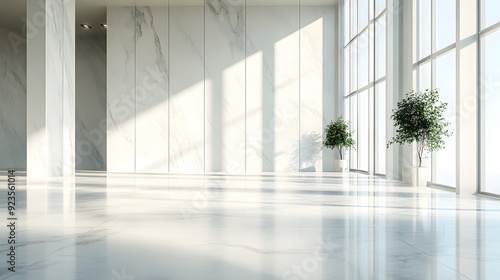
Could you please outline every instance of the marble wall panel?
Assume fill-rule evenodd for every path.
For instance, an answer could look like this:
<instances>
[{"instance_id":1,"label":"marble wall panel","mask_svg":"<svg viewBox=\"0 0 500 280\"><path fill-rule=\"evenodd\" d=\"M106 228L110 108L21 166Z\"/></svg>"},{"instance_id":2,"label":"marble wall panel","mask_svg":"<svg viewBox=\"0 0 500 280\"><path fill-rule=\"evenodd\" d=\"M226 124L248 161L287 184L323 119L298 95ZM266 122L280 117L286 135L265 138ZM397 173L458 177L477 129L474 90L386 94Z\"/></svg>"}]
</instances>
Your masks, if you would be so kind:
<instances>
[{"instance_id":1,"label":"marble wall panel","mask_svg":"<svg viewBox=\"0 0 500 280\"><path fill-rule=\"evenodd\" d=\"M168 71L169 65L169 7L151 7L136 7L136 37L135 94L136 98L135 119L136 125L135 136L136 172L147 173L163 173L168 172L169 156L169 120L168 87L169 75Z\"/></svg>"},{"instance_id":2,"label":"marble wall panel","mask_svg":"<svg viewBox=\"0 0 500 280\"><path fill-rule=\"evenodd\" d=\"M83 36L76 39L76 74L78 78L76 81L76 170L106 171L106 80L106 36Z\"/></svg>"},{"instance_id":3,"label":"marble wall panel","mask_svg":"<svg viewBox=\"0 0 500 280\"><path fill-rule=\"evenodd\" d=\"M332 171L333 156L331 151L323 148L322 144L325 126L334 118L335 112L334 96L336 83L335 82L335 37L328 34L335 34L335 10L333 6L301 6L300 51L301 78L300 119L300 169L304 171L323 171L323 165L328 168L324 171Z\"/></svg>"},{"instance_id":4,"label":"marble wall panel","mask_svg":"<svg viewBox=\"0 0 500 280\"><path fill-rule=\"evenodd\" d=\"M203 0L198 0L198 6L170 6L170 13L170 102L170 171L179 173L186 172L204 172L205 130L204 83L205 70L204 65L205 58L204 53L204 13Z\"/></svg>"},{"instance_id":5,"label":"marble wall panel","mask_svg":"<svg viewBox=\"0 0 500 280\"><path fill-rule=\"evenodd\" d=\"M61 114L46 115L53 119L47 129L50 143L67 148L60 153L50 153L50 161L71 162L71 154L65 150L76 150L77 169L103 170L107 164L110 172L201 172L206 171L239 172L329 170L328 151L318 145L325 126L334 117L333 107L336 85L335 35L337 9L332 6L299 6L298 1L279 7L252 5L252 1L200 0L197 6L145 7L108 7L108 49L106 57L104 42L89 42L75 57L82 62L76 69L85 68L86 74L79 75L77 96L76 145L72 144L72 129L65 117L73 115L71 95L67 96L62 92L70 92L74 78L69 70L73 64L56 63L61 54L71 57L71 48L62 51L61 44L71 44L70 36L53 39L47 56L54 60L52 72L67 78L65 84L53 84L46 86L54 95L46 108L64 108ZM26 139L21 126L26 123L21 116L13 118L4 118L2 132L11 143L8 149L2 147L2 155L10 153L9 166L23 167L23 142L13 138ZM22 104L22 81L16 78L22 72L21 65L7 60L16 58L9 55L1 55L6 67L2 89L2 100ZM71 35L71 31L49 22L50 30ZM53 173L63 172L65 165L52 165ZM18 93L4 97L6 87ZM2 108L2 113L15 109L11 106ZM31 136L35 138L38 132L45 132L34 129ZM107 59L107 74L102 71ZM107 97L102 95L107 85ZM90 143L87 150L82 143ZM79 95L80 91L90 95Z\"/></svg>"},{"instance_id":6,"label":"marble wall panel","mask_svg":"<svg viewBox=\"0 0 500 280\"><path fill-rule=\"evenodd\" d=\"M135 172L136 158L136 98L135 94L136 56L136 40L135 36L136 18L136 11L135 7L108 7L107 12L108 27L107 36L107 75L108 79L107 90L107 172ZM151 44L155 44L152 40Z\"/></svg>"},{"instance_id":7,"label":"marble wall panel","mask_svg":"<svg viewBox=\"0 0 500 280\"><path fill-rule=\"evenodd\" d=\"M291 1L290 6L282 7L264 7L251 5L252 0L248 0L249 5L247 9L247 40L246 44L247 62L247 96L246 100L247 116L247 171L251 172L274 171L298 171L299 121L299 37L298 29L299 21L299 1Z\"/></svg>"},{"instance_id":8,"label":"marble wall panel","mask_svg":"<svg viewBox=\"0 0 500 280\"><path fill-rule=\"evenodd\" d=\"M0 150L0 170L14 169L19 170L26 170L26 107L27 103L26 96L26 46L23 35L9 30L0 29L0 130L0 137L1 141Z\"/></svg>"},{"instance_id":9,"label":"marble wall panel","mask_svg":"<svg viewBox=\"0 0 500 280\"><path fill-rule=\"evenodd\" d=\"M335 113L330 109L335 90L335 8L319 6L300 6L298 0L291 1L289 6L256 6L252 1L212 0L199 0L199 5L146 8L109 8L108 43L122 49L108 53L108 61L115 60L116 64L108 68L108 74L113 73L114 77L108 81L108 111L115 111L108 114L108 141L112 139L118 144L115 152L109 150L114 144L108 142L108 160L116 162L109 171L165 172L163 158L167 158L169 172L288 172L321 170L325 164L321 144L323 128ZM158 69L157 76L166 77L168 92L166 102L163 83L157 93L147 90L152 99L142 103L135 99L141 80L149 74L145 69L151 64ZM127 115L126 100L132 100L133 117L116 121L114 115ZM148 87L162 84L161 79L146 83ZM143 155L158 157L152 161ZM124 98L131 89L135 94ZM159 135L168 137L167 144ZM138 76L131 82L126 78ZM147 139L148 135L160 141ZM167 47L161 42L168 41ZM111 104L113 98L119 100Z\"/></svg>"},{"instance_id":10,"label":"marble wall panel","mask_svg":"<svg viewBox=\"0 0 500 280\"><path fill-rule=\"evenodd\" d=\"M205 69L206 73L205 80L205 152L205 172L223 172L238 173L245 172L245 56L245 1L219 0L206 0L205 5Z\"/></svg>"}]
</instances>

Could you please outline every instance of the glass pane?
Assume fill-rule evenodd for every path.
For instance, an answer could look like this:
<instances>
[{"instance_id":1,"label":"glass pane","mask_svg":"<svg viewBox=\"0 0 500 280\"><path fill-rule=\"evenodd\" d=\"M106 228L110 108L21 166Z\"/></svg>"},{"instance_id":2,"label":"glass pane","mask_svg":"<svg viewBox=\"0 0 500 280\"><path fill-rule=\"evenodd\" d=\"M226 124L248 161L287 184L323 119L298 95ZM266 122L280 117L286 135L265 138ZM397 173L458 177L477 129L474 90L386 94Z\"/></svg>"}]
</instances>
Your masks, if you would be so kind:
<instances>
[{"instance_id":1,"label":"glass pane","mask_svg":"<svg viewBox=\"0 0 500 280\"><path fill-rule=\"evenodd\" d=\"M500 22L500 1L498 0L483 0L483 18L482 23L483 21L482 27L485 28L490 26L496 23Z\"/></svg>"},{"instance_id":2,"label":"glass pane","mask_svg":"<svg viewBox=\"0 0 500 280\"><path fill-rule=\"evenodd\" d=\"M386 123L387 119L386 114L386 86L385 81L376 85L375 94L375 155L375 173L380 174L386 174Z\"/></svg>"},{"instance_id":3,"label":"glass pane","mask_svg":"<svg viewBox=\"0 0 500 280\"><path fill-rule=\"evenodd\" d=\"M431 0L420 0L419 3L420 3L418 13L419 11L418 23L419 21L419 58L423 58L431 54L431 39L432 35L431 30L431 20L432 16L431 9Z\"/></svg>"},{"instance_id":4,"label":"glass pane","mask_svg":"<svg viewBox=\"0 0 500 280\"><path fill-rule=\"evenodd\" d=\"M375 31L375 49L376 55L375 62L376 70L375 74L376 80L386 75L386 16L384 15L376 22Z\"/></svg>"},{"instance_id":5,"label":"glass pane","mask_svg":"<svg viewBox=\"0 0 500 280\"><path fill-rule=\"evenodd\" d=\"M368 24L369 19L368 8L368 0L358 0L358 30L360 31L364 29Z\"/></svg>"},{"instance_id":6,"label":"glass pane","mask_svg":"<svg viewBox=\"0 0 500 280\"><path fill-rule=\"evenodd\" d=\"M435 171L434 178L434 183L445 185L452 187L456 187L456 104L456 56L455 49L436 59L436 86L439 90L441 100L448 103L447 109L445 112L445 119L452 124L449 128L454 134L450 137L445 139L445 148L437 151L434 154Z\"/></svg>"},{"instance_id":7,"label":"glass pane","mask_svg":"<svg viewBox=\"0 0 500 280\"><path fill-rule=\"evenodd\" d=\"M349 122L351 122L351 106L350 104L351 98L345 98L344 101L344 119ZM349 159L349 151L346 151L345 153L345 157L348 161ZM350 165L350 162L349 163Z\"/></svg>"},{"instance_id":8,"label":"glass pane","mask_svg":"<svg viewBox=\"0 0 500 280\"><path fill-rule=\"evenodd\" d=\"M343 8L344 14L344 44L347 44L350 40L350 2L351 1L347 0L344 3L344 10Z\"/></svg>"},{"instance_id":9,"label":"glass pane","mask_svg":"<svg viewBox=\"0 0 500 280\"><path fill-rule=\"evenodd\" d=\"M357 127L357 96L352 96L350 99L350 128L352 132L353 130L353 135L352 135L354 140L357 141L357 132L358 134ZM351 149L350 152L350 156L349 165L351 169L358 169L358 151L355 149Z\"/></svg>"},{"instance_id":10,"label":"glass pane","mask_svg":"<svg viewBox=\"0 0 500 280\"><path fill-rule=\"evenodd\" d=\"M358 170L368 171L368 166L369 144L369 118L368 111L369 113L368 100L368 91L364 91L359 94L358 101L358 126L357 139L358 143L357 147L358 153Z\"/></svg>"},{"instance_id":11,"label":"glass pane","mask_svg":"<svg viewBox=\"0 0 500 280\"><path fill-rule=\"evenodd\" d=\"M344 73L344 86L345 96L349 95L350 93L350 46L346 46L344 50Z\"/></svg>"},{"instance_id":12,"label":"glass pane","mask_svg":"<svg viewBox=\"0 0 500 280\"><path fill-rule=\"evenodd\" d=\"M435 1L436 5L436 50L439 50L455 42L456 40L456 0L438 0L440 1Z\"/></svg>"},{"instance_id":13,"label":"glass pane","mask_svg":"<svg viewBox=\"0 0 500 280\"><path fill-rule=\"evenodd\" d=\"M375 16L377 16L385 9L386 5L386 0L375 0L376 4L375 5Z\"/></svg>"},{"instance_id":14,"label":"glass pane","mask_svg":"<svg viewBox=\"0 0 500 280\"><path fill-rule=\"evenodd\" d=\"M428 63L422 64L419 68L419 84L418 82L419 87L419 91L424 91L428 88L430 90L432 86L431 71L431 62L426 62Z\"/></svg>"},{"instance_id":15,"label":"glass pane","mask_svg":"<svg viewBox=\"0 0 500 280\"><path fill-rule=\"evenodd\" d=\"M344 101L344 116L345 120L350 121L350 98L345 98Z\"/></svg>"},{"instance_id":16,"label":"glass pane","mask_svg":"<svg viewBox=\"0 0 500 280\"><path fill-rule=\"evenodd\" d=\"M358 28L357 17L357 0L350 0L350 38L352 38L357 35L358 31L357 26Z\"/></svg>"},{"instance_id":17,"label":"glass pane","mask_svg":"<svg viewBox=\"0 0 500 280\"><path fill-rule=\"evenodd\" d=\"M482 93L484 105L483 142L484 147L483 164L484 184L482 190L491 193L500 194L500 173L498 170L498 164L500 156L500 131L498 128L498 124L500 117L500 68L497 66L500 65L500 53L497 48L500 44L500 30L486 36L483 40L484 56L482 60L484 64L482 67L483 71L483 91Z\"/></svg>"},{"instance_id":18,"label":"glass pane","mask_svg":"<svg viewBox=\"0 0 500 280\"><path fill-rule=\"evenodd\" d=\"M357 71L357 51L358 53L357 44L357 39L350 44L350 90L351 92L355 91L358 87L357 88L358 83L357 78L358 74Z\"/></svg>"},{"instance_id":19,"label":"glass pane","mask_svg":"<svg viewBox=\"0 0 500 280\"><path fill-rule=\"evenodd\" d=\"M368 30L364 31L358 39L357 45L358 49L358 60L359 58L358 65L358 89L368 84L369 66L369 43Z\"/></svg>"}]
</instances>

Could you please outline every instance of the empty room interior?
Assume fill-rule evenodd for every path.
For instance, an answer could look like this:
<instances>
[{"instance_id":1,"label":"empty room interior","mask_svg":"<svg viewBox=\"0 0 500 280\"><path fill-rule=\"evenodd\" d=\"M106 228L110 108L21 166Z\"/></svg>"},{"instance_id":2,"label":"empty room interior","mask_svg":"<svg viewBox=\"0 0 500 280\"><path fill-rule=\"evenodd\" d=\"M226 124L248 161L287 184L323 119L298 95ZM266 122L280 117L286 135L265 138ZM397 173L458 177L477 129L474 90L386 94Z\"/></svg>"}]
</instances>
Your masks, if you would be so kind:
<instances>
[{"instance_id":1,"label":"empty room interior","mask_svg":"<svg viewBox=\"0 0 500 280\"><path fill-rule=\"evenodd\" d=\"M500 279L500 175L499 166L500 72L500 0L0 0L0 206L3 225L0 230L0 279L17 280L175 280L436 279Z\"/></svg>"}]
</instances>

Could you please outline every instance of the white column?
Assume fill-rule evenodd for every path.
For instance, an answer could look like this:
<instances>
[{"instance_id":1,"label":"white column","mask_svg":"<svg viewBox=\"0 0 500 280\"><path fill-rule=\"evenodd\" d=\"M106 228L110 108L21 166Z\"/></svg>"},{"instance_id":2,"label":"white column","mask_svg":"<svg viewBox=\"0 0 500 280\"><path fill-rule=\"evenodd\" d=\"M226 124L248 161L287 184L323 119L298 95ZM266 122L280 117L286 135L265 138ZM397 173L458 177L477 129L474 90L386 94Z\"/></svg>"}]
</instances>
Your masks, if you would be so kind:
<instances>
[{"instance_id":1,"label":"white column","mask_svg":"<svg viewBox=\"0 0 500 280\"><path fill-rule=\"evenodd\" d=\"M399 99L399 57L399 51L400 47L399 42L399 33L400 17L399 15L401 7L398 0L387 0L387 53L392 55L387 55L387 92L386 99L387 133L386 137L389 141L395 134L395 129L393 129L393 122L389 118L391 114ZM400 162L400 147L396 145L392 145L387 150L386 159L387 157L387 178L394 179L401 179Z\"/></svg>"},{"instance_id":2,"label":"white column","mask_svg":"<svg viewBox=\"0 0 500 280\"><path fill-rule=\"evenodd\" d=\"M405 94L416 88L414 83L413 66L414 62L416 62L415 47L416 39L414 29L416 20L413 18L415 6L414 5L416 1L398 1L393 8L393 12L400 17L399 35L400 55L399 86L398 91L399 99L394 100L394 106L390 108L392 115L392 109L396 107L397 102L401 99L405 97ZM417 166L416 147L414 143L410 146L407 145L402 147L402 152L400 156L400 171L401 173L405 166Z\"/></svg>"},{"instance_id":3,"label":"white column","mask_svg":"<svg viewBox=\"0 0 500 280\"><path fill-rule=\"evenodd\" d=\"M29 0L27 4L27 36L28 40L27 57L28 70L27 75L27 173L29 177L47 177L70 176L74 175L75 165L75 82L75 0Z\"/></svg>"},{"instance_id":4,"label":"white column","mask_svg":"<svg viewBox=\"0 0 500 280\"><path fill-rule=\"evenodd\" d=\"M457 194L473 194L477 192L477 184L478 180L477 167L478 160L477 147L478 147L477 138L478 129L477 124L477 80L477 58L478 36L476 35L477 9L476 1L472 0L462 0L457 2L457 6L459 10L459 17L457 18L458 34L457 51L458 60L457 67L458 71L457 98L457 140ZM478 81L482 84L482 80Z\"/></svg>"}]
</instances>

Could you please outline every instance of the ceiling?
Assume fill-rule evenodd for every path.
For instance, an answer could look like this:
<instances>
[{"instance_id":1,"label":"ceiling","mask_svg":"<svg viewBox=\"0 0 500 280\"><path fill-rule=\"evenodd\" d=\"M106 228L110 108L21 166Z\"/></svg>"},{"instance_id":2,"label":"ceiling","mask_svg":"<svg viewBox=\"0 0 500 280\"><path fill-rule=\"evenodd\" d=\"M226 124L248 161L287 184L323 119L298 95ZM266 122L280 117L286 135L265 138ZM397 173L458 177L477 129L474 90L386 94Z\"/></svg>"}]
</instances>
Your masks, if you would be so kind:
<instances>
[{"instance_id":1,"label":"ceiling","mask_svg":"<svg viewBox=\"0 0 500 280\"><path fill-rule=\"evenodd\" d=\"M132 6L136 5L145 6L163 6L170 1L170 5L194 6L202 4L204 0L76 0L76 21L78 24L85 23L90 24L93 28L89 30L85 30L81 28L77 28L77 35L94 35L105 34L105 30L99 25L106 22L106 6ZM26 27L26 0L0 0L0 27L19 32L24 34ZM294 1L298 2L300 0L246 0L246 6L272 6L289 5ZM337 5L339 0L301 0L302 5ZM225 0L236 5L244 3L244 0Z\"/></svg>"}]
</instances>

